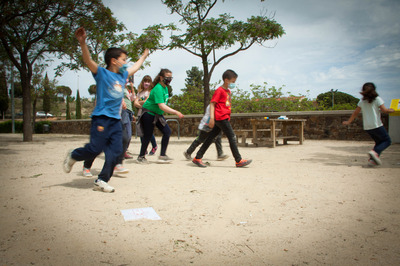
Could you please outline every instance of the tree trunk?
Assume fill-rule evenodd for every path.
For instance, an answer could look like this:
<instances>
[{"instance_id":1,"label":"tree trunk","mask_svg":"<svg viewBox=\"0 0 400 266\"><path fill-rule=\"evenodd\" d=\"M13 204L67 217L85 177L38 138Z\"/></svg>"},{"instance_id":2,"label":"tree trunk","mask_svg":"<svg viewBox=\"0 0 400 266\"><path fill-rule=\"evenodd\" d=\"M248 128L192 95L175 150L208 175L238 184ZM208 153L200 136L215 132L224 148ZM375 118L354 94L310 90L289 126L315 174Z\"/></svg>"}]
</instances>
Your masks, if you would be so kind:
<instances>
[{"instance_id":1,"label":"tree trunk","mask_svg":"<svg viewBox=\"0 0 400 266\"><path fill-rule=\"evenodd\" d=\"M30 80L27 73L22 73L22 71L20 71L21 77L21 82L23 97L23 141L26 142L31 141L34 139L32 137L33 133L31 119L31 93L29 83L30 85Z\"/></svg>"},{"instance_id":2,"label":"tree trunk","mask_svg":"<svg viewBox=\"0 0 400 266\"><path fill-rule=\"evenodd\" d=\"M203 69L203 78L204 96L204 112L205 112L207 107L210 103L210 86L209 81L210 81L208 65L207 58L206 56L204 57L202 57Z\"/></svg>"},{"instance_id":3,"label":"tree trunk","mask_svg":"<svg viewBox=\"0 0 400 266\"><path fill-rule=\"evenodd\" d=\"M36 113L37 97L35 94L32 106L32 130L34 134L35 132L35 127Z\"/></svg>"}]
</instances>

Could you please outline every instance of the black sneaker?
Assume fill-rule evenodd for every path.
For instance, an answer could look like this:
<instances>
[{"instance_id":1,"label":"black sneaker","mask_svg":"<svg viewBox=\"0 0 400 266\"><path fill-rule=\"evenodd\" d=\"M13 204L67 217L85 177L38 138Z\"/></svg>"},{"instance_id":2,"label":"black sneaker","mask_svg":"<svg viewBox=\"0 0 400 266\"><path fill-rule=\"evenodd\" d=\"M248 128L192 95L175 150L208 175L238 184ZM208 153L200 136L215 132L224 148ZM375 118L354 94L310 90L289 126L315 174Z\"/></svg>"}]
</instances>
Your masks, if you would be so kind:
<instances>
[{"instance_id":1,"label":"black sneaker","mask_svg":"<svg viewBox=\"0 0 400 266\"><path fill-rule=\"evenodd\" d=\"M148 163L147 159L143 156L138 156L136 162L140 164L147 164Z\"/></svg>"},{"instance_id":2,"label":"black sneaker","mask_svg":"<svg viewBox=\"0 0 400 266\"><path fill-rule=\"evenodd\" d=\"M186 152L188 151L184 151L183 153L184 157L188 160L191 160L192 159L190 154L188 153Z\"/></svg>"}]
</instances>

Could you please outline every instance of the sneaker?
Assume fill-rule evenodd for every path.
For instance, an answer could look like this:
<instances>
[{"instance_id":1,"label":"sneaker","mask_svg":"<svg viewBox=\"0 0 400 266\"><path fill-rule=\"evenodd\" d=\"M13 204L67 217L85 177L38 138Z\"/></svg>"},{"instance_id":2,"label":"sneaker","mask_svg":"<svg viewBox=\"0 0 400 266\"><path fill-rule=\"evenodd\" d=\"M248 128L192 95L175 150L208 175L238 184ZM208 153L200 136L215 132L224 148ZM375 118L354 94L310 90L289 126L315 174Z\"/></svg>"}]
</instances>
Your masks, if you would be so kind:
<instances>
[{"instance_id":1,"label":"sneaker","mask_svg":"<svg viewBox=\"0 0 400 266\"><path fill-rule=\"evenodd\" d=\"M143 156L144 157L138 156L136 162L140 164L147 164L148 163L147 159Z\"/></svg>"},{"instance_id":2,"label":"sneaker","mask_svg":"<svg viewBox=\"0 0 400 266\"><path fill-rule=\"evenodd\" d=\"M164 164L166 163L170 163L174 160L166 155L164 156L159 156L157 162L158 163Z\"/></svg>"},{"instance_id":3,"label":"sneaker","mask_svg":"<svg viewBox=\"0 0 400 266\"><path fill-rule=\"evenodd\" d=\"M101 191L105 192L110 193L115 191L115 189L106 182L100 179L97 179L94 183L95 186L94 186L93 190L97 191Z\"/></svg>"},{"instance_id":4,"label":"sneaker","mask_svg":"<svg viewBox=\"0 0 400 266\"><path fill-rule=\"evenodd\" d=\"M202 162L202 159L193 158L195 159L192 160L193 163L200 167L207 167L207 165Z\"/></svg>"},{"instance_id":5,"label":"sneaker","mask_svg":"<svg viewBox=\"0 0 400 266\"><path fill-rule=\"evenodd\" d=\"M119 174L124 174L129 173L129 169L124 168L122 164L117 164L114 169L114 173Z\"/></svg>"},{"instance_id":6,"label":"sneaker","mask_svg":"<svg viewBox=\"0 0 400 266\"><path fill-rule=\"evenodd\" d=\"M66 157L65 157L63 165L63 169L65 173L70 173L72 169L72 167L75 163L77 161L73 159L71 155L72 154L72 150L70 150L66 155Z\"/></svg>"},{"instance_id":7,"label":"sneaker","mask_svg":"<svg viewBox=\"0 0 400 266\"><path fill-rule=\"evenodd\" d=\"M91 173L89 168L87 168L83 167L83 176L86 177L92 177L93 176L92 173Z\"/></svg>"},{"instance_id":8,"label":"sneaker","mask_svg":"<svg viewBox=\"0 0 400 266\"><path fill-rule=\"evenodd\" d=\"M236 162L236 167L243 167L249 165L252 161L251 159L247 160L243 159L239 162Z\"/></svg>"},{"instance_id":9,"label":"sneaker","mask_svg":"<svg viewBox=\"0 0 400 266\"><path fill-rule=\"evenodd\" d=\"M124 158L127 159L133 159L132 155L131 157L127 152L124 154Z\"/></svg>"},{"instance_id":10,"label":"sneaker","mask_svg":"<svg viewBox=\"0 0 400 266\"><path fill-rule=\"evenodd\" d=\"M157 145L156 147L153 147L150 152L149 155L154 155L157 149Z\"/></svg>"},{"instance_id":11,"label":"sneaker","mask_svg":"<svg viewBox=\"0 0 400 266\"><path fill-rule=\"evenodd\" d=\"M230 156L228 155L223 154L217 157L218 162L219 161L221 161L226 159Z\"/></svg>"},{"instance_id":12,"label":"sneaker","mask_svg":"<svg viewBox=\"0 0 400 266\"><path fill-rule=\"evenodd\" d=\"M377 166L377 164L374 160L370 158L369 160L368 158L368 166L373 167Z\"/></svg>"},{"instance_id":13,"label":"sneaker","mask_svg":"<svg viewBox=\"0 0 400 266\"><path fill-rule=\"evenodd\" d=\"M368 151L370 152L368 153L372 159L373 160L378 164L376 165L381 165L382 163L380 159L378 154L373 150L370 150L372 151Z\"/></svg>"},{"instance_id":14,"label":"sneaker","mask_svg":"<svg viewBox=\"0 0 400 266\"><path fill-rule=\"evenodd\" d=\"M184 151L183 153L184 157L188 160L191 160L192 159L190 154L188 153L186 152L188 151Z\"/></svg>"}]
</instances>

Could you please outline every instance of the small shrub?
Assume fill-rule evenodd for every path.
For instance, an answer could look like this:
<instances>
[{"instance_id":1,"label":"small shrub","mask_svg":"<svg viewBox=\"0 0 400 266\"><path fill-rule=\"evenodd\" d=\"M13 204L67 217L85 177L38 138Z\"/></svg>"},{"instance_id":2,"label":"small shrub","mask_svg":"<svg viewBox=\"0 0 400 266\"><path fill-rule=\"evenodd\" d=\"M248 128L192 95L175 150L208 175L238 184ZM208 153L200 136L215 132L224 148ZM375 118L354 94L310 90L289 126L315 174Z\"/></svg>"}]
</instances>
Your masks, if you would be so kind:
<instances>
[{"instance_id":1,"label":"small shrub","mask_svg":"<svg viewBox=\"0 0 400 266\"><path fill-rule=\"evenodd\" d=\"M0 133L12 133L12 121L10 120L3 122L0 123ZM22 133L23 131L23 122L21 121L15 121L15 132L18 133Z\"/></svg>"}]
</instances>

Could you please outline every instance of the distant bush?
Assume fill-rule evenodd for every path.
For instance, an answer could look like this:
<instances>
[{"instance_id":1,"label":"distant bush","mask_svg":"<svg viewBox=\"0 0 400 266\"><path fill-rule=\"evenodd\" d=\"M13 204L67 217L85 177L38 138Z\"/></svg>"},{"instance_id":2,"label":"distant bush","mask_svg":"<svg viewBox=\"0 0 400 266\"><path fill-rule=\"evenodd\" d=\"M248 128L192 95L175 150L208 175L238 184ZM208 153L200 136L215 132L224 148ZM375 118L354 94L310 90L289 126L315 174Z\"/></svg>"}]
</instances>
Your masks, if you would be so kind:
<instances>
[{"instance_id":1,"label":"distant bush","mask_svg":"<svg viewBox=\"0 0 400 266\"><path fill-rule=\"evenodd\" d=\"M3 122L0 123L0 133L12 133L12 121L10 120ZM49 121L39 121L35 123L35 133L44 133L44 125L46 124L50 126L51 126L51 122ZM23 133L23 122L21 121L15 121L15 133Z\"/></svg>"},{"instance_id":2,"label":"distant bush","mask_svg":"<svg viewBox=\"0 0 400 266\"><path fill-rule=\"evenodd\" d=\"M0 133L12 133L12 121L10 120L3 122L0 123ZM23 131L23 122L21 121L15 121L15 132L18 133L22 133Z\"/></svg>"}]
</instances>

